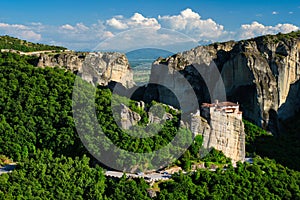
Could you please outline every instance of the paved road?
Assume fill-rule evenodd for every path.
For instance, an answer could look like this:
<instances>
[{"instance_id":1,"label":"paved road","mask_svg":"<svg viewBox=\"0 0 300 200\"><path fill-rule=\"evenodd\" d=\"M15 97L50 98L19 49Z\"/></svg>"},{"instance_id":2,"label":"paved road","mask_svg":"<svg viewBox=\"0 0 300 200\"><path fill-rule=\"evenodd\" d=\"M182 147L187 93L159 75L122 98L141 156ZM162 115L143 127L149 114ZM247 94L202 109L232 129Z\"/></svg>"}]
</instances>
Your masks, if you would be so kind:
<instances>
[{"instance_id":1,"label":"paved road","mask_svg":"<svg viewBox=\"0 0 300 200\"><path fill-rule=\"evenodd\" d=\"M171 178L171 175L167 174L154 173L141 175L134 174L128 173L126 173L127 178L128 177L137 178L143 178L147 181L151 182L152 181L167 180ZM105 175L109 177L121 178L123 176L123 172L113 171L107 171L106 170Z\"/></svg>"},{"instance_id":2,"label":"paved road","mask_svg":"<svg viewBox=\"0 0 300 200\"><path fill-rule=\"evenodd\" d=\"M172 175L170 174L153 173L149 174L140 175L136 174L126 173L127 178L128 177L137 178L143 178L147 181L149 182L163 180L168 180L170 179ZM113 171L106 171L105 174L105 176L111 177L120 178L123 176L123 172ZM245 162L247 162L251 164L253 164L253 158L245 158ZM216 169L206 169L212 171L216 171ZM186 174L189 172L185 172L183 171L184 174ZM222 170L226 170L225 168ZM198 170L194 170L194 172L196 171Z\"/></svg>"},{"instance_id":3,"label":"paved road","mask_svg":"<svg viewBox=\"0 0 300 200\"><path fill-rule=\"evenodd\" d=\"M1 168L0 169L0 175L5 173L9 173L13 171L11 170L14 170L16 167L16 163L13 163L9 164Z\"/></svg>"}]
</instances>

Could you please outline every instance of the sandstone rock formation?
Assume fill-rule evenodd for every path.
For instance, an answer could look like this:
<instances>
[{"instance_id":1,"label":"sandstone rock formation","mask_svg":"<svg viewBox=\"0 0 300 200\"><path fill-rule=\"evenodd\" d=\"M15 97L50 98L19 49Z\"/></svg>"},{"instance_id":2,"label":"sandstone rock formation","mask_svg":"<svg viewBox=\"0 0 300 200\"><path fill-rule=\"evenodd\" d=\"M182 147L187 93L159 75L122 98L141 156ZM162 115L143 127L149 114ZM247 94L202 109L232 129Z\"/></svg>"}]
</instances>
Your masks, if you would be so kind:
<instances>
[{"instance_id":1,"label":"sandstone rock formation","mask_svg":"<svg viewBox=\"0 0 300 200\"><path fill-rule=\"evenodd\" d=\"M280 116L279 121L280 119L280 127L282 130L287 129L285 128L290 129L299 130L300 109L300 103L299 99L300 91L300 80L299 80L292 84L291 85L290 90L286 100L284 104L279 108L278 112L278 116Z\"/></svg>"},{"instance_id":2,"label":"sandstone rock formation","mask_svg":"<svg viewBox=\"0 0 300 200\"><path fill-rule=\"evenodd\" d=\"M165 112L165 107L163 107L168 105L157 104L152 106L151 106L148 112L149 122L149 124L153 124L154 123L158 124L162 124L167 120L172 120L173 118L172 114Z\"/></svg>"},{"instance_id":3,"label":"sandstone rock formation","mask_svg":"<svg viewBox=\"0 0 300 200\"><path fill-rule=\"evenodd\" d=\"M39 56L39 60L37 64L38 67L61 67L69 70L73 72L78 72L82 67L83 62L87 54L88 53L82 53L68 52L66 53L62 53L52 54L54 53L48 54L42 54Z\"/></svg>"},{"instance_id":4,"label":"sandstone rock formation","mask_svg":"<svg viewBox=\"0 0 300 200\"><path fill-rule=\"evenodd\" d=\"M114 111L119 116L115 116L117 122L120 126L122 128L126 130L131 128L133 126L137 125L140 120L141 120L141 116L137 113L133 111L128 107L125 105L121 103L120 106L115 106ZM150 124L164 124L165 121L173 119L173 115L169 113L165 112L165 107L163 107L167 105L156 104L156 105L151 107L148 111L147 113L149 118L148 122L148 126ZM136 105L140 108L144 110L145 108L145 103L142 101L136 103Z\"/></svg>"},{"instance_id":5,"label":"sandstone rock formation","mask_svg":"<svg viewBox=\"0 0 300 200\"><path fill-rule=\"evenodd\" d=\"M121 103L120 112L120 122L121 128L125 129L129 129L133 126L137 124L141 119L140 115L137 113L129 109L126 105L122 104Z\"/></svg>"},{"instance_id":6,"label":"sandstone rock formation","mask_svg":"<svg viewBox=\"0 0 300 200\"><path fill-rule=\"evenodd\" d=\"M192 114L191 117L191 123L190 127L194 135L198 135L199 134L203 136L203 148L208 150L212 147L223 152L225 156L231 158L233 163L235 163L238 161L244 161L245 157L245 138L244 125L242 119L242 114L239 110L239 105L229 102L225 102L221 103L209 104L204 104L201 109L201 117L200 113Z\"/></svg>"},{"instance_id":7,"label":"sandstone rock formation","mask_svg":"<svg viewBox=\"0 0 300 200\"><path fill-rule=\"evenodd\" d=\"M264 36L248 40L237 42L216 43L208 46L200 46L188 51L177 54L167 58L160 58L153 64L150 79L167 85L169 89L163 87L149 84L146 90L145 99L154 99L161 102L178 107L178 99L184 99L194 91L197 96L199 105L204 102L209 102L213 99L225 100L222 94L222 87L225 88L226 95L229 100L240 103L244 117L252 121L258 125L269 130L274 133L278 133L278 122L287 114L283 110L299 110L300 104L294 101L300 102L292 95L288 95L291 87L300 77L299 53L300 51L300 34L293 33L289 35ZM196 107L195 102L190 102L187 98L185 104L190 103L191 110ZM292 103L286 103L282 111L278 112L285 102L294 102ZM218 79L217 73L221 74L222 80ZM182 81L186 79L191 86ZM177 93L177 101L174 97L174 93ZM182 76L175 75L178 71ZM214 70L216 64L218 72ZM294 97L293 101L287 100Z\"/></svg>"},{"instance_id":8,"label":"sandstone rock formation","mask_svg":"<svg viewBox=\"0 0 300 200\"><path fill-rule=\"evenodd\" d=\"M66 52L68 53L48 54L44 54L40 55L39 60L37 66L40 67L55 67L55 66L59 67L64 68L78 74L85 80L91 83L95 84L99 84L105 86L112 81L120 83L127 88L131 88L135 85L133 79L133 73L129 65L129 63L125 55L120 53L115 52L113 53L109 52L105 53L97 52L99 53L84 53Z\"/></svg>"},{"instance_id":9,"label":"sandstone rock formation","mask_svg":"<svg viewBox=\"0 0 300 200\"><path fill-rule=\"evenodd\" d=\"M82 78L90 82L95 82L101 85L107 85L111 81L117 82L128 88L133 87L134 85L133 77L133 73L130 67L128 60L124 54L118 53L102 53L90 53L85 59L82 70L79 72L82 74Z\"/></svg>"},{"instance_id":10,"label":"sandstone rock formation","mask_svg":"<svg viewBox=\"0 0 300 200\"><path fill-rule=\"evenodd\" d=\"M148 112L149 118L149 123L151 124L155 123L158 124L162 124L167 120L172 120L173 118L173 116L169 113L163 113L165 114L161 117L154 114L156 113Z\"/></svg>"}]
</instances>

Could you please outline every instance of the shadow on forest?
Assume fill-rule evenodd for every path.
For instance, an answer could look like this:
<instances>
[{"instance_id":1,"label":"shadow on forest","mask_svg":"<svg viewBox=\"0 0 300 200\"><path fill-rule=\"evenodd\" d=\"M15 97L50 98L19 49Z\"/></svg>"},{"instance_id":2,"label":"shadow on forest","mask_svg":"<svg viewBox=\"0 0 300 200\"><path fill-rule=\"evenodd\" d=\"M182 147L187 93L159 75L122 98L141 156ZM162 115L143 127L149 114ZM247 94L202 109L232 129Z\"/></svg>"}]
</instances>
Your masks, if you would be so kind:
<instances>
[{"instance_id":1,"label":"shadow on forest","mask_svg":"<svg viewBox=\"0 0 300 200\"><path fill-rule=\"evenodd\" d=\"M284 166L295 170L300 171L300 139L299 135L295 134L289 134L287 135L274 137L276 136L259 136L255 139L253 143L251 144L246 145L246 151L250 153L255 152L254 154L258 155L262 157L267 157L271 159L273 159L278 163Z\"/></svg>"}]
</instances>

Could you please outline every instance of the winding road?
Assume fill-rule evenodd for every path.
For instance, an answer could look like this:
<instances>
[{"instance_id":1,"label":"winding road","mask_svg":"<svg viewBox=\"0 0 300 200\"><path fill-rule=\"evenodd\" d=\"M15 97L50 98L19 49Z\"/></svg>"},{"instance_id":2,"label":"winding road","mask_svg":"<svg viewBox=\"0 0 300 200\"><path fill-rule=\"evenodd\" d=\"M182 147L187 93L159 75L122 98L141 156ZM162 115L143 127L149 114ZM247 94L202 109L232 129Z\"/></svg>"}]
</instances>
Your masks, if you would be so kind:
<instances>
[{"instance_id":1,"label":"winding road","mask_svg":"<svg viewBox=\"0 0 300 200\"><path fill-rule=\"evenodd\" d=\"M168 180L172 177L171 176L170 174L162 174L158 173L144 174L139 175L137 174L125 173L126 175L126 177L139 178L143 178L148 182L163 180ZM105 174L105 176L117 178L121 178L122 177L124 173L123 172L113 171L106 171Z\"/></svg>"}]
</instances>

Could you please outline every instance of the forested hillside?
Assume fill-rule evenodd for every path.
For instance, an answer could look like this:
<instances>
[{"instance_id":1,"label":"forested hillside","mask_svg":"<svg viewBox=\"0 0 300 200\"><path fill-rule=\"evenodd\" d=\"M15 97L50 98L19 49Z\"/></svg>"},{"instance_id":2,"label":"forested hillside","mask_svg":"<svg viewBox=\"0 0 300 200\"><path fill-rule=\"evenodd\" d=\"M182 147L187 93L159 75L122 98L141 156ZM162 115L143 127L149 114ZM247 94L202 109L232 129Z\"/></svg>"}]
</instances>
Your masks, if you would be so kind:
<instances>
[{"instance_id":1,"label":"forested hillside","mask_svg":"<svg viewBox=\"0 0 300 200\"><path fill-rule=\"evenodd\" d=\"M0 61L0 155L4 155L18 162L17 168L11 173L0 175L0 199L142 199L150 199L149 191L156 192L154 199L294 199L300 199L300 172L289 169L288 166L299 171L298 165L290 166L290 160L296 160L299 156L299 149L291 153L289 143L282 141L286 148L282 148L288 158L279 160L271 153L272 149L263 148L264 140L269 145L277 145L279 141L250 123L246 121L247 148L248 154L255 157L254 164L239 163L236 169L229 164L226 169L220 168L216 172L203 169L193 173L173 175L173 180L156 183L151 186L142 179L128 179L124 177L118 180L106 178L103 173L104 167L96 163L94 158L86 151L77 134L72 113L72 93L75 75L62 69L56 68L38 68L31 65L37 58L8 53L1 53ZM174 118L163 126L160 133L151 139L133 140L117 127L111 115L111 92L108 88L98 87L96 93L96 107L99 121L104 128L106 135L117 145L134 152L146 152L159 148L169 142L178 128L178 116L173 112ZM201 143L201 137L198 137L190 148L176 163L189 171L191 163L199 161L199 147ZM229 163L222 153L214 151L201 161L208 163ZM146 118L145 113L134 107L134 101L129 106ZM265 155L275 159L262 158L258 155ZM119 101L124 100L120 96ZM282 163L277 165L276 161Z\"/></svg>"},{"instance_id":2,"label":"forested hillside","mask_svg":"<svg viewBox=\"0 0 300 200\"><path fill-rule=\"evenodd\" d=\"M66 50L66 48L57 46L53 46L41 44L38 44L30 42L16 38L12 37L5 35L7 36L0 36L0 49L12 49L24 52L42 51L45 50Z\"/></svg>"}]
</instances>

